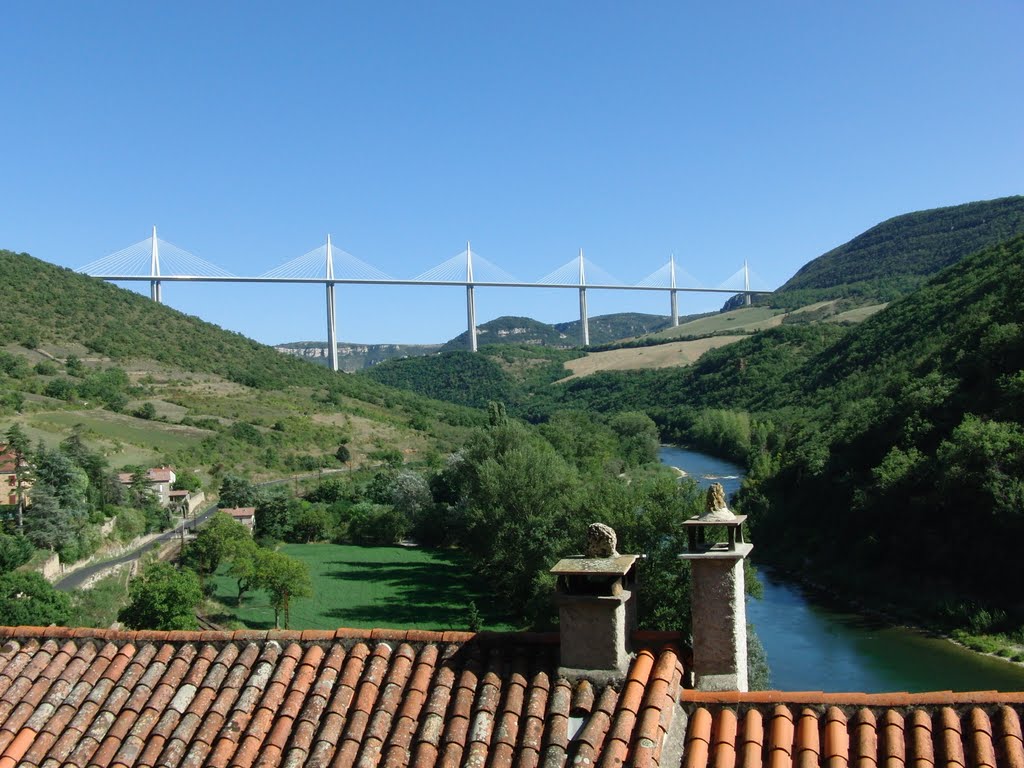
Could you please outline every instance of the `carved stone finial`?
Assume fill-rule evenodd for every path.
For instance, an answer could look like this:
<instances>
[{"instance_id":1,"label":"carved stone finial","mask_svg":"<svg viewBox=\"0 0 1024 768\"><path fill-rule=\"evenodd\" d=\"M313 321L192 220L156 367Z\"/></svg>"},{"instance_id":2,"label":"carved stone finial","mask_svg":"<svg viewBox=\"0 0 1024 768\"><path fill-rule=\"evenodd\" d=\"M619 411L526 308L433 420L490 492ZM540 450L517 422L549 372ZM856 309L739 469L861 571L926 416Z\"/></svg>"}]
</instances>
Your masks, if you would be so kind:
<instances>
[{"instance_id":1,"label":"carved stone finial","mask_svg":"<svg viewBox=\"0 0 1024 768\"><path fill-rule=\"evenodd\" d=\"M723 486L719 483L713 483L708 489L706 497L706 512L713 512L727 508L727 505Z\"/></svg>"},{"instance_id":2,"label":"carved stone finial","mask_svg":"<svg viewBox=\"0 0 1024 768\"><path fill-rule=\"evenodd\" d=\"M728 509L724 489L720 483L713 483L708 489L706 499L706 511L702 519L721 520L728 520L735 519L735 515Z\"/></svg>"},{"instance_id":3,"label":"carved stone finial","mask_svg":"<svg viewBox=\"0 0 1024 768\"><path fill-rule=\"evenodd\" d=\"M587 540L585 554L587 558L600 558L615 557L619 554L616 549L617 543L617 537L615 531L610 527L601 523L592 523L587 530Z\"/></svg>"}]
</instances>

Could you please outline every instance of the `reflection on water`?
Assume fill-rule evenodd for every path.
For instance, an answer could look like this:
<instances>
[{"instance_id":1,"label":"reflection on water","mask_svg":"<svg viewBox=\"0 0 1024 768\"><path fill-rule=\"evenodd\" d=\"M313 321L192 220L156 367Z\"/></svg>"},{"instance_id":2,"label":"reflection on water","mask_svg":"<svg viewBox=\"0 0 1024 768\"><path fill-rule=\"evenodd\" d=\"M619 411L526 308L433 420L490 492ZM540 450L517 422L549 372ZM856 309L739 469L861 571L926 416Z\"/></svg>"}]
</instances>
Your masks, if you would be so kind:
<instances>
[{"instance_id":1,"label":"reflection on water","mask_svg":"<svg viewBox=\"0 0 1024 768\"><path fill-rule=\"evenodd\" d=\"M949 690L1024 690L1024 668L998 659L970 652L943 639L890 624L883 620L826 608L805 594L803 590L769 569L759 569L765 595L760 599L747 598L747 615L765 646L772 674L772 686L784 690L860 691L867 692Z\"/></svg>"},{"instance_id":2,"label":"reflection on water","mask_svg":"<svg viewBox=\"0 0 1024 768\"><path fill-rule=\"evenodd\" d=\"M694 480L703 488L714 482L720 482L729 497L739 489L743 475L743 469L738 465L694 451L670 446L662 446L659 455L662 463L680 469L690 478Z\"/></svg>"},{"instance_id":3,"label":"reflection on water","mask_svg":"<svg viewBox=\"0 0 1024 768\"><path fill-rule=\"evenodd\" d=\"M783 690L861 691L866 692L948 690L1024 690L1024 667L964 650L943 639L892 625L882 619L845 612L827 605L781 575L766 568L759 571L764 589L763 599L747 598L747 618L755 627L767 653L772 675L771 686ZM742 467L697 452L671 447L661 448L662 463L680 468L704 487L713 482L721 482L729 496L740 487Z\"/></svg>"}]
</instances>

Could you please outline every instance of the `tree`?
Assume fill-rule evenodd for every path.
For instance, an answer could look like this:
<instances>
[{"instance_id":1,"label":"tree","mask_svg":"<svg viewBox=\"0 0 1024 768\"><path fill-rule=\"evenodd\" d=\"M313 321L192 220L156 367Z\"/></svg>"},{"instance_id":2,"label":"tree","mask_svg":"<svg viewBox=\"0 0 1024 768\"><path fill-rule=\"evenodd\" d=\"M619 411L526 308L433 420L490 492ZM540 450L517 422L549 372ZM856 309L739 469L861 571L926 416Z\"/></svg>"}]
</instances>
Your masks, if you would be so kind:
<instances>
[{"instance_id":1,"label":"tree","mask_svg":"<svg viewBox=\"0 0 1024 768\"><path fill-rule=\"evenodd\" d=\"M28 437L24 432L19 424L15 423L6 432L7 448L13 456L15 483L15 490L17 501L17 523L19 532L24 530L25 490L30 477L30 466L27 459L30 448L30 442Z\"/></svg>"},{"instance_id":2,"label":"tree","mask_svg":"<svg viewBox=\"0 0 1024 768\"><path fill-rule=\"evenodd\" d=\"M258 506L262 500L263 494L259 488L249 480L236 475L229 474L225 476L221 484L219 495L221 508L254 507Z\"/></svg>"},{"instance_id":3,"label":"tree","mask_svg":"<svg viewBox=\"0 0 1024 768\"><path fill-rule=\"evenodd\" d=\"M157 416L156 406L151 402L147 401L140 406L132 415L138 418L146 420L154 420Z\"/></svg>"},{"instance_id":4,"label":"tree","mask_svg":"<svg viewBox=\"0 0 1024 768\"><path fill-rule=\"evenodd\" d=\"M5 573L13 570L31 559L34 549L32 543L24 536L20 534L10 535L0 533L0 573Z\"/></svg>"},{"instance_id":5,"label":"tree","mask_svg":"<svg viewBox=\"0 0 1024 768\"><path fill-rule=\"evenodd\" d=\"M198 628L195 610L204 597L199 577L189 569L177 570L167 563L153 562L146 566L139 577L132 581L129 590L129 603L119 614L119 619L129 627L135 629L174 630L190 630Z\"/></svg>"},{"instance_id":6,"label":"tree","mask_svg":"<svg viewBox=\"0 0 1024 768\"><path fill-rule=\"evenodd\" d=\"M60 506L58 500L46 486L37 486L32 492L32 503L28 508L25 523L25 536L37 547L54 551L59 550L74 538L74 529L69 512Z\"/></svg>"},{"instance_id":7,"label":"tree","mask_svg":"<svg viewBox=\"0 0 1024 768\"><path fill-rule=\"evenodd\" d=\"M255 534L260 540L267 539L277 541L291 541L292 528L291 517L291 502L286 493L278 489L271 493L265 494L256 507L256 527Z\"/></svg>"},{"instance_id":8,"label":"tree","mask_svg":"<svg viewBox=\"0 0 1024 768\"><path fill-rule=\"evenodd\" d=\"M44 487L54 496L62 509L73 515L85 514L88 509L88 497L89 479L86 472L60 450L48 450L40 443L34 455L35 463L35 477L36 483L33 496L39 488Z\"/></svg>"},{"instance_id":9,"label":"tree","mask_svg":"<svg viewBox=\"0 0 1024 768\"><path fill-rule=\"evenodd\" d=\"M236 549L252 543L252 538L246 527L226 514L219 512L213 515L209 521L200 528L195 540L190 543L183 556L183 564L190 568L203 578L214 574L223 560L232 558Z\"/></svg>"},{"instance_id":10,"label":"tree","mask_svg":"<svg viewBox=\"0 0 1024 768\"><path fill-rule=\"evenodd\" d=\"M335 456L340 463L347 464L351 459L351 452L346 444L342 443L338 447L335 453Z\"/></svg>"},{"instance_id":11,"label":"tree","mask_svg":"<svg viewBox=\"0 0 1024 768\"><path fill-rule=\"evenodd\" d=\"M69 355L65 361L65 368L68 374L73 376L80 377L84 375L84 367L78 357L74 355Z\"/></svg>"},{"instance_id":12,"label":"tree","mask_svg":"<svg viewBox=\"0 0 1024 768\"><path fill-rule=\"evenodd\" d=\"M410 470L397 472L391 479L390 486L390 503L397 510L412 519L423 510L432 504L432 498L428 482L421 474Z\"/></svg>"},{"instance_id":13,"label":"tree","mask_svg":"<svg viewBox=\"0 0 1024 768\"><path fill-rule=\"evenodd\" d=\"M308 543L323 540L327 538L331 522L330 517L324 507L303 501L299 503L296 511L292 518L292 538L301 542Z\"/></svg>"},{"instance_id":14,"label":"tree","mask_svg":"<svg viewBox=\"0 0 1024 768\"><path fill-rule=\"evenodd\" d=\"M228 573L236 580L237 592L237 606L241 607L245 593L261 585L263 573L264 553L269 551L260 547L247 534L247 540L243 542L237 542L230 552L230 562Z\"/></svg>"},{"instance_id":15,"label":"tree","mask_svg":"<svg viewBox=\"0 0 1024 768\"><path fill-rule=\"evenodd\" d=\"M176 473L176 479L172 487L175 490L186 490L192 493L196 493L202 489L202 483L198 475L191 471L187 470L181 470Z\"/></svg>"},{"instance_id":16,"label":"tree","mask_svg":"<svg viewBox=\"0 0 1024 768\"><path fill-rule=\"evenodd\" d=\"M108 462L100 453L90 450L83 440L82 433L84 428L81 424L73 426L72 434L61 443L60 447L62 452L76 465L86 473L89 483L87 490L87 497L89 504L93 507L105 510L110 496L109 491L109 481L111 476L108 470ZM115 496L114 501L119 497Z\"/></svg>"},{"instance_id":17,"label":"tree","mask_svg":"<svg viewBox=\"0 0 1024 768\"><path fill-rule=\"evenodd\" d=\"M284 612L285 628L289 628L291 600L297 597L312 597L312 584L308 567L305 563L278 552L264 549L260 555L261 559L260 567L261 573L259 578L260 586L269 593L275 613L275 628L280 628L280 614Z\"/></svg>"},{"instance_id":18,"label":"tree","mask_svg":"<svg viewBox=\"0 0 1024 768\"><path fill-rule=\"evenodd\" d=\"M659 443L659 438L657 427L650 417L641 412L622 412L617 414L610 420L609 425L616 434L620 442L620 449L626 460L631 464L642 465L656 460Z\"/></svg>"},{"instance_id":19,"label":"tree","mask_svg":"<svg viewBox=\"0 0 1024 768\"><path fill-rule=\"evenodd\" d=\"M47 626L53 624L65 624L70 616L71 604L67 595L54 589L40 574L33 572L11 572L0 575L0 623L7 626Z\"/></svg>"}]
</instances>

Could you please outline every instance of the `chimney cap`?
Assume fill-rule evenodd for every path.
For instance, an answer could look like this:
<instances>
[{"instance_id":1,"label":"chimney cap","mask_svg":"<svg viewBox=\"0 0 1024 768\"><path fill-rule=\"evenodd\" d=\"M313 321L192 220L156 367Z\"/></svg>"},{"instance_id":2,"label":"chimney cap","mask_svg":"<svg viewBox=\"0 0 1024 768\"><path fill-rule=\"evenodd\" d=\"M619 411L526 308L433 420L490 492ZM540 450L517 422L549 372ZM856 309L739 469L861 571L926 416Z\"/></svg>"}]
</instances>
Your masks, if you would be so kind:
<instances>
[{"instance_id":1,"label":"chimney cap","mask_svg":"<svg viewBox=\"0 0 1024 768\"><path fill-rule=\"evenodd\" d=\"M549 572L559 576L566 575L570 576L577 575L582 576L589 575L622 576L628 573L640 556L636 555L618 555L614 557L589 558L582 556L575 556L561 559Z\"/></svg>"}]
</instances>

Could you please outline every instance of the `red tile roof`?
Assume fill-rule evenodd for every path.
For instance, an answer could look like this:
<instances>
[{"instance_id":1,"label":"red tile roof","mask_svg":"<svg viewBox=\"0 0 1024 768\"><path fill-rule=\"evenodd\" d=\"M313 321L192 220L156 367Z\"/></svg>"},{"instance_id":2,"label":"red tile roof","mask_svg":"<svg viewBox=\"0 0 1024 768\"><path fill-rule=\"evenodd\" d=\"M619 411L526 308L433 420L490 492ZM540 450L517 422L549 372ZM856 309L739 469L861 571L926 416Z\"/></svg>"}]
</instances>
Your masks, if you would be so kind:
<instances>
[{"instance_id":1,"label":"red tile roof","mask_svg":"<svg viewBox=\"0 0 1024 768\"><path fill-rule=\"evenodd\" d=\"M146 481L152 483L165 483L174 481L173 474L173 468L169 467L160 467L158 468L150 468L146 470L145 477ZM119 483L127 485L131 483L133 478L133 473L118 473Z\"/></svg>"},{"instance_id":2,"label":"red tile roof","mask_svg":"<svg viewBox=\"0 0 1024 768\"><path fill-rule=\"evenodd\" d=\"M936 692L919 694L847 694L759 692L755 693L710 693L684 690L682 706L688 717L683 768L807 768L823 766L830 768L929 768L940 766L963 768L1021 768L1024 764L1024 745L1021 728L1024 693L977 692L973 693Z\"/></svg>"},{"instance_id":3,"label":"red tile roof","mask_svg":"<svg viewBox=\"0 0 1024 768\"><path fill-rule=\"evenodd\" d=\"M637 633L650 646L637 654L622 685L559 677L557 635L394 631L124 632L60 628L0 628L0 768L27 766L301 766L479 766L658 765L679 762L668 734L680 731L682 720L675 717L683 672L675 635Z\"/></svg>"},{"instance_id":4,"label":"red tile roof","mask_svg":"<svg viewBox=\"0 0 1024 768\"><path fill-rule=\"evenodd\" d=\"M6 445L0 443L0 474L11 474L15 472L15 454L12 452L8 452Z\"/></svg>"},{"instance_id":5,"label":"red tile roof","mask_svg":"<svg viewBox=\"0 0 1024 768\"><path fill-rule=\"evenodd\" d=\"M230 515L236 518L249 518L255 516L255 507L243 507L239 508L221 508L219 511Z\"/></svg>"}]
</instances>

